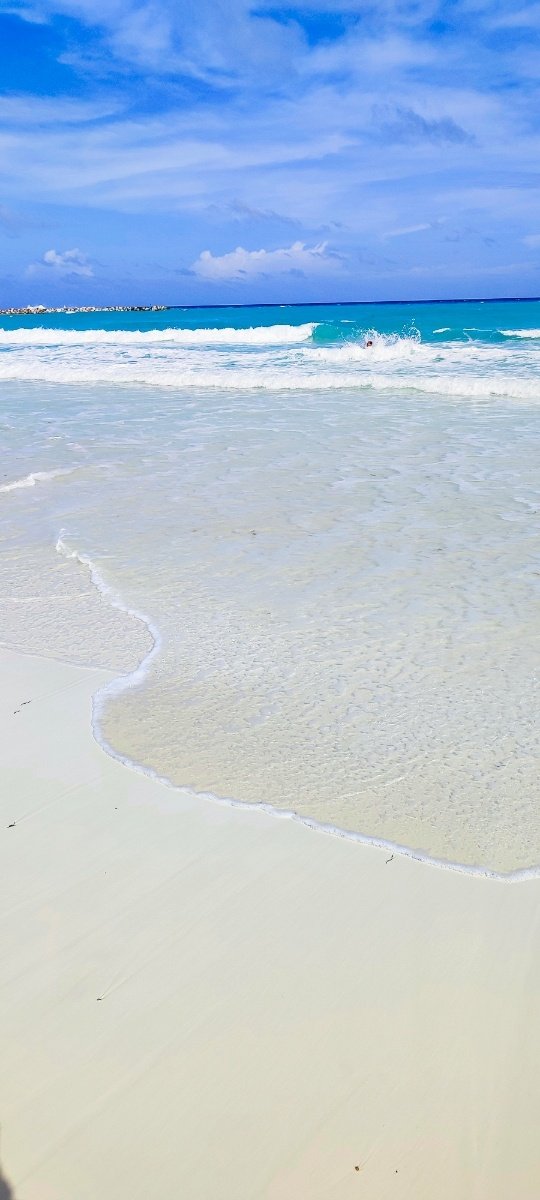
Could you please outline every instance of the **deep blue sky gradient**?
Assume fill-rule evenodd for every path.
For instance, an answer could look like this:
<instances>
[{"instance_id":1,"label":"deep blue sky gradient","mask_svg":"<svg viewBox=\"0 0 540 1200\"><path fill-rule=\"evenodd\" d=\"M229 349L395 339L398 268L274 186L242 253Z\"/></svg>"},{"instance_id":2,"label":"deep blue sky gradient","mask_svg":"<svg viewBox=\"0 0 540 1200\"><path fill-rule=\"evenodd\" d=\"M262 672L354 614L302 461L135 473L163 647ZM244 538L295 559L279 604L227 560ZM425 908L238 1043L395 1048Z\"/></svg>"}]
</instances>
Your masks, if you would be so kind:
<instances>
[{"instance_id":1,"label":"deep blue sky gradient","mask_svg":"<svg viewBox=\"0 0 540 1200\"><path fill-rule=\"evenodd\" d=\"M299 6L241 0L201 0L195 5L176 0L0 0L0 151L2 159L0 305L32 303L207 303L514 295L540 294L540 4L514 0L317 0Z\"/></svg>"}]
</instances>

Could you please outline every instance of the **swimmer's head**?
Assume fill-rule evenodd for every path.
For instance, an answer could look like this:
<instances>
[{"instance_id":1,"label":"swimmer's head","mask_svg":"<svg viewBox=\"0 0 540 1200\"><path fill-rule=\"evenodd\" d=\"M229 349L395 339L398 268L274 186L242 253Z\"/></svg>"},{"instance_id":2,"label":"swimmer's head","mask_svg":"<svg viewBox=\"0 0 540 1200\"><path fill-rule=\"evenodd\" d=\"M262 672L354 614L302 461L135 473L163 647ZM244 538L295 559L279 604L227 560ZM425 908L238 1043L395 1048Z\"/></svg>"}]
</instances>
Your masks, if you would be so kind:
<instances>
[{"instance_id":1,"label":"swimmer's head","mask_svg":"<svg viewBox=\"0 0 540 1200\"><path fill-rule=\"evenodd\" d=\"M374 346L373 345L373 341L370 339L368 339L365 344L366 348Z\"/></svg>"}]
</instances>

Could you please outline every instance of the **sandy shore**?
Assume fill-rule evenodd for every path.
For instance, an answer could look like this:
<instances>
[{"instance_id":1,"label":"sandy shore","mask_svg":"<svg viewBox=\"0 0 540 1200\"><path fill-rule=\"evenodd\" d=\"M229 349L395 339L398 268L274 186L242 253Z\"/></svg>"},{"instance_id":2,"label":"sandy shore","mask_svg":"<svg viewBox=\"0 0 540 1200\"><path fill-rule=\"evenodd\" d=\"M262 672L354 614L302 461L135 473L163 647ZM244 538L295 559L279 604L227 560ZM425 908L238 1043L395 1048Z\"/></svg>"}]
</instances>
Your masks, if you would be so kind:
<instances>
[{"instance_id":1,"label":"sandy shore","mask_svg":"<svg viewBox=\"0 0 540 1200\"><path fill-rule=\"evenodd\" d=\"M182 795L111 760L90 736L90 699L106 674L3 651L1 655L2 807L0 1049L1 1164L15 1200L368 1200L537 1200L540 1193L540 952L540 880L506 883L460 875L325 835L263 813L232 809Z\"/></svg>"}]
</instances>

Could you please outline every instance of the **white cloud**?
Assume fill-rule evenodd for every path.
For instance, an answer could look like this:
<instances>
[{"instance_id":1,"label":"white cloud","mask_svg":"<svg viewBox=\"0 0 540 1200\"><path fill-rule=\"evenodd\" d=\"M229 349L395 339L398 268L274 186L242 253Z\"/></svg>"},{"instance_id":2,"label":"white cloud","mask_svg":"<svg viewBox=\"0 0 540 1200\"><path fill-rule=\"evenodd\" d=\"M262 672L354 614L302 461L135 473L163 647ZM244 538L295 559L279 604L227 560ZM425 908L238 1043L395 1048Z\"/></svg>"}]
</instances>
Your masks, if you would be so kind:
<instances>
[{"instance_id":1,"label":"white cloud","mask_svg":"<svg viewBox=\"0 0 540 1200\"><path fill-rule=\"evenodd\" d=\"M342 260L338 254L327 250L328 242L322 242L310 248L298 240L289 247L272 250L263 249L250 251L240 246L233 251L220 256L213 256L209 250L203 250L191 269L199 278L211 281L235 281L295 273L306 276L329 274L335 275L340 268Z\"/></svg>"},{"instance_id":2,"label":"white cloud","mask_svg":"<svg viewBox=\"0 0 540 1200\"><path fill-rule=\"evenodd\" d=\"M524 244L532 248L540 248L540 234L531 234L526 236L522 239Z\"/></svg>"},{"instance_id":3,"label":"white cloud","mask_svg":"<svg viewBox=\"0 0 540 1200\"><path fill-rule=\"evenodd\" d=\"M94 273L86 255L76 247L59 253L54 249L45 251L42 258L39 262L30 264L26 271L26 275L34 275L40 273L51 272L62 276L73 275L91 277Z\"/></svg>"}]
</instances>

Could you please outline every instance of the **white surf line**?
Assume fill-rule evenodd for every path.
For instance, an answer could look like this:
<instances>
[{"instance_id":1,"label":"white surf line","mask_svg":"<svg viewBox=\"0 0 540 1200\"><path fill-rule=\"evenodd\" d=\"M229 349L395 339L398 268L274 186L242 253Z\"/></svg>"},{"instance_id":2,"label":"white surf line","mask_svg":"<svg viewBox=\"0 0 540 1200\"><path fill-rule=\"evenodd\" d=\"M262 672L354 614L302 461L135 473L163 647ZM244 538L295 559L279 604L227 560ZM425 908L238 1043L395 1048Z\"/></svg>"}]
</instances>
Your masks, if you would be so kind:
<instances>
[{"instance_id":1,"label":"white surf line","mask_svg":"<svg viewBox=\"0 0 540 1200\"><path fill-rule=\"evenodd\" d=\"M267 326L249 326L244 328L226 327L189 328L169 327L162 329L136 330L109 330L101 329L79 330L58 330L45 327L30 329L0 330L0 343L8 346L29 347L95 346L104 345L136 347L148 345L174 344L180 346L229 346L233 345L278 346L302 343L309 340L317 326L318 322L305 322L299 325L282 324Z\"/></svg>"},{"instance_id":2,"label":"white surf line","mask_svg":"<svg viewBox=\"0 0 540 1200\"><path fill-rule=\"evenodd\" d=\"M120 694L143 682L151 664L158 655L162 644L161 634L152 620L140 611L128 606L114 589L105 580L89 557L69 548L65 541L66 531L62 529L56 543L56 551L67 558L74 559L89 570L91 581L112 607L131 616L145 625L152 639L152 646L134 670L109 681L95 693L92 703L92 734L97 744L117 762L177 792L216 804L298 823L315 832L383 850L390 855L408 858L431 867L506 883L516 883L540 878L540 865L517 869L509 872L499 872L488 868L439 859L424 852L390 840L336 827L290 810L282 810L265 803L250 802L217 795L174 783L155 769L144 765L118 752L105 738L100 727L100 715L109 696Z\"/></svg>"}]
</instances>

